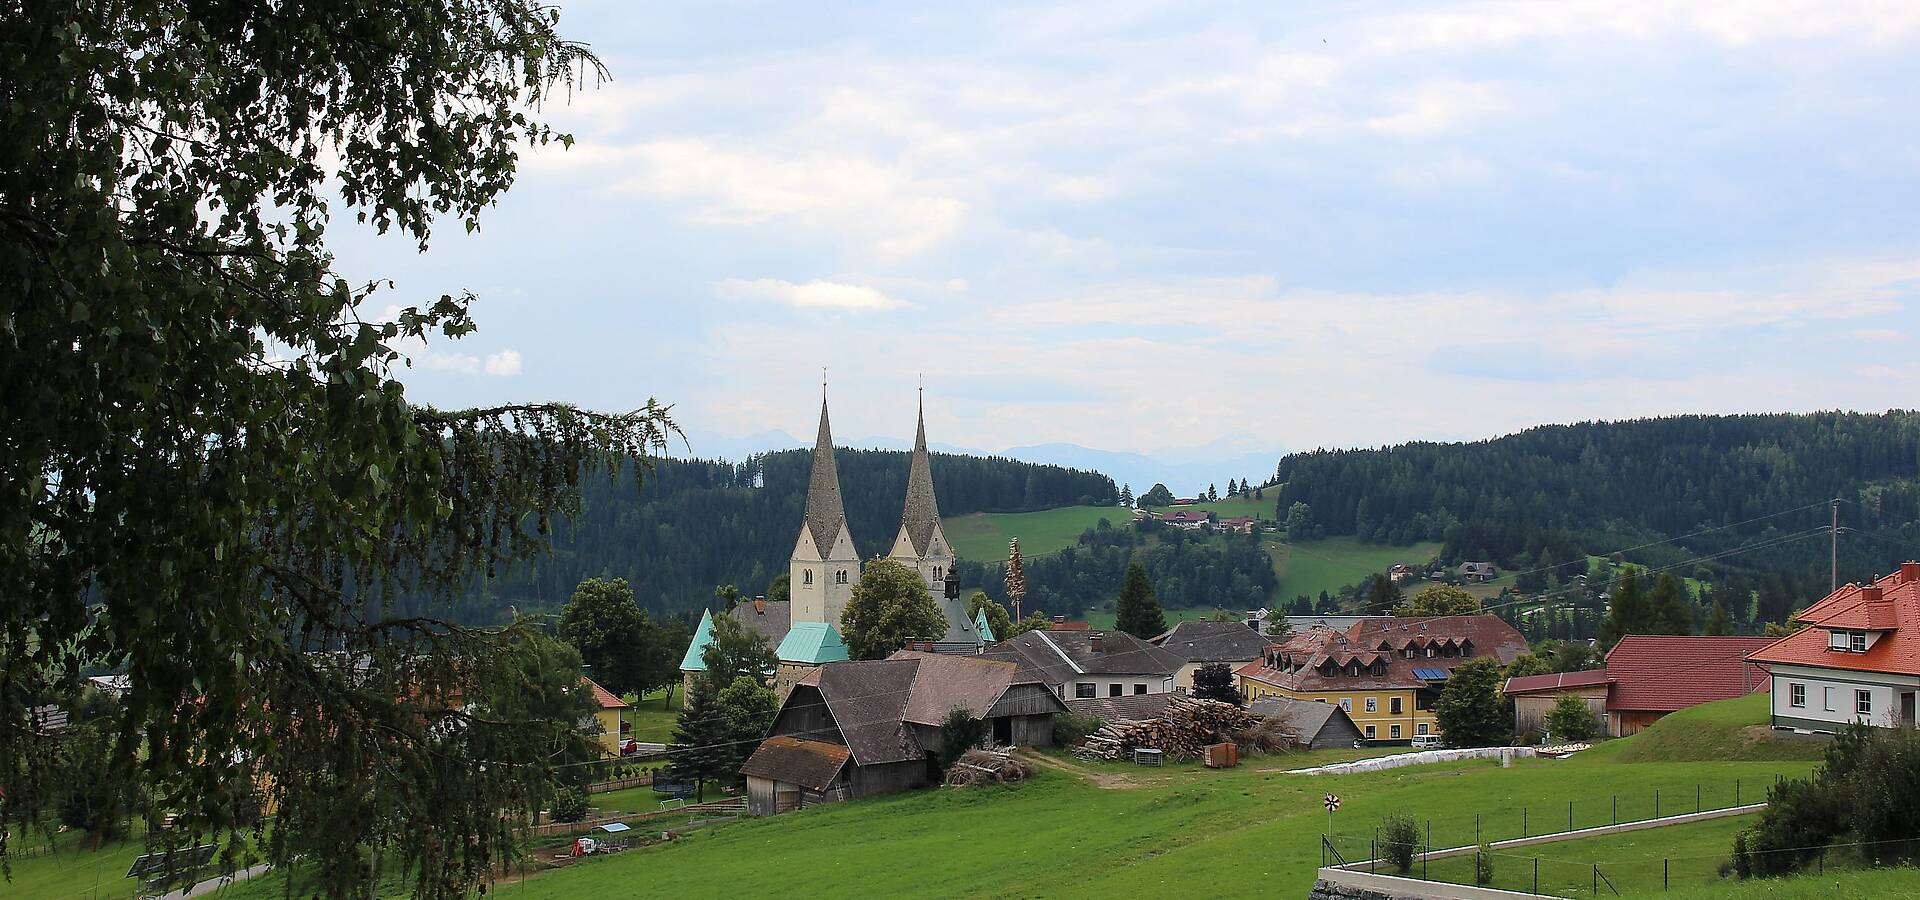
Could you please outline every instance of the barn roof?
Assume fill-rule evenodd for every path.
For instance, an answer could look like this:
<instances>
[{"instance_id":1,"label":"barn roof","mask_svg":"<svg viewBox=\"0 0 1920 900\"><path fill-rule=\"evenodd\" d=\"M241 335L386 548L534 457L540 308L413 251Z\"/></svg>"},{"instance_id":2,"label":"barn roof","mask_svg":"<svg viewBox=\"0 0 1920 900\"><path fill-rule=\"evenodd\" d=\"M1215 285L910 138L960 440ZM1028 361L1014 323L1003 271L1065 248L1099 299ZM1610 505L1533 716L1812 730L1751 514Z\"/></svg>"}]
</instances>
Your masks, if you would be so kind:
<instances>
[{"instance_id":1,"label":"barn roof","mask_svg":"<svg viewBox=\"0 0 1920 900\"><path fill-rule=\"evenodd\" d=\"M1278 720L1295 735L1296 739L1304 743L1311 743L1326 729L1330 727L1343 731L1350 731L1356 739L1362 733L1345 711L1335 704L1271 696L1249 703L1248 711L1259 716Z\"/></svg>"},{"instance_id":2,"label":"barn roof","mask_svg":"<svg viewBox=\"0 0 1920 900\"><path fill-rule=\"evenodd\" d=\"M835 744L786 736L776 736L763 741L741 768L742 774L796 784L815 792L827 790L849 759L849 748Z\"/></svg>"},{"instance_id":3,"label":"barn roof","mask_svg":"<svg viewBox=\"0 0 1920 900\"><path fill-rule=\"evenodd\" d=\"M1260 659L1269 641L1256 630L1241 622L1183 621L1167 632L1153 639L1153 643L1187 662L1243 662Z\"/></svg>"},{"instance_id":4,"label":"barn roof","mask_svg":"<svg viewBox=\"0 0 1920 900\"><path fill-rule=\"evenodd\" d=\"M1715 700L1727 699L1765 690L1770 680L1765 670L1746 660L1747 655L1774 642L1771 638L1739 636L1626 635L1606 654L1606 671L1612 682L1606 706L1610 710L1641 711L1673 711Z\"/></svg>"}]
</instances>

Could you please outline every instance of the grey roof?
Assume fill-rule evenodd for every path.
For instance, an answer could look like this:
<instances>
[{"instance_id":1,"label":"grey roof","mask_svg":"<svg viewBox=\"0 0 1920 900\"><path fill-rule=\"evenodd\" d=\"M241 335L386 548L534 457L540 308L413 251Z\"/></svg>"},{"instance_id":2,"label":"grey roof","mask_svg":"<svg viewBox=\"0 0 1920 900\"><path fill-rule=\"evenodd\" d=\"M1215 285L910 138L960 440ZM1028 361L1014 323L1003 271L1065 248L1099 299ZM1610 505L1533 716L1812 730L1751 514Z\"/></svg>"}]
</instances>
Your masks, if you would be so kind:
<instances>
[{"instance_id":1,"label":"grey roof","mask_svg":"<svg viewBox=\"0 0 1920 900\"><path fill-rule=\"evenodd\" d=\"M1337 704L1269 696L1248 704L1248 711L1256 715L1280 720L1301 742L1311 744L1330 726L1338 732L1351 732L1351 737L1358 738L1363 733Z\"/></svg>"},{"instance_id":2,"label":"grey roof","mask_svg":"<svg viewBox=\"0 0 1920 900\"><path fill-rule=\"evenodd\" d=\"M912 454L901 528L907 535L916 554L924 557L939 517L937 500L931 475L924 421L923 403L918 417L915 444Z\"/></svg>"},{"instance_id":3,"label":"grey roof","mask_svg":"<svg viewBox=\"0 0 1920 900\"><path fill-rule=\"evenodd\" d=\"M845 521L829 424L827 401L823 395L820 418L806 503L805 525L811 532L815 546L823 558L832 552L833 544Z\"/></svg>"},{"instance_id":4,"label":"grey roof","mask_svg":"<svg viewBox=\"0 0 1920 900\"><path fill-rule=\"evenodd\" d=\"M1174 693L1156 693L1066 700L1065 704L1069 711L1078 715L1091 716L1104 722L1116 719L1148 720L1158 718L1164 715Z\"/></svg>"},{"instance_id":5,"label":"grey roof","mask_svg":"<svg viewBox=\"0 0 1920 900\"><path fill-rule=\"evenodd\" d=\"M970 656L941 655L899 650L886 660L826 663L806 675L796 685L817 689L855 760L862 766L922 758L926 754L913 734L912 725L940 726L952 708L963 707L982 719L1010 686L1032 680L1020 678L1018 665ZM812 702L797 690L787 698L787 705Z\"/></svg>"},{"instance_id":6,"label":"grey roof","mask_svg":"<svg viewBox=\"0 0 1920 900\"><path fill-rule=\"evenodd\" d=\"M976 622L966 614L966 602L959 598L946 598L943 593L933 598L947 621L947 630L938 642L945 644L962 644L977 648L984 643L978 631Z\"/></svg>"},{"instance_id":7,"label":"grey roof","mask_svg":"<svg viewBox=\"0 0 1920 900\"><path fill-rule=\"evenodd\" d=\"M750 629L766 638L770 647L777 647L791 629L790 601L743 601L737 605L730 615Z\"/></svg>"},{"instance_id":8,"label":"grey roof","mask_svg":"<svg viewBox=\"0 0 1920 900\"><path fill-rule=\"evenodd\" d=\"M1169 676L1184 664L1177 656L1123 632L1035 630L996 644L984 653L986 657L1013 661L1020 664L1022 679L1031 678L1052 685L1073 681L1077 675L1150 675ZM1101 639L1101 651L1095 652L1092 646L1095 638Z\"/></svg>"},{"instance_id":9,"label":"grey roof","mask_svg":"<svg viewBox=\"0 0 1920 900\"><path fill-rule=\"evenodd\" d=\"M1270 642L1257 631L1241 622L1187 621L1177 624L1173 629L1153 639L1153 643L1187 662L1245 662L1260 659Z\"/></svg>"}]
</instances>

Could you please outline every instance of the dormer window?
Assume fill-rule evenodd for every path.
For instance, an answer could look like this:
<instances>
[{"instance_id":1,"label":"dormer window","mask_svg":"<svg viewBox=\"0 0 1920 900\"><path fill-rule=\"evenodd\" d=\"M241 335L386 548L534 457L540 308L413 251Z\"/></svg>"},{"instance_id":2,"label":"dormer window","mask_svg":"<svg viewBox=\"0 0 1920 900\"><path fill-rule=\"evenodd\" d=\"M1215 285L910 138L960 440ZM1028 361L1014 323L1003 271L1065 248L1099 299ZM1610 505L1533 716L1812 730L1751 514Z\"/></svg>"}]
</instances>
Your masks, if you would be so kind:
<instances>
[{"instance_id":1,"label":"dormer window","mask_svg":"<svg viewBox=\"0 0 1920 900\"><path fill-rule=\"evenodd\" d=\"M1867 649L1867 636L1865 632L1860 631L1856 631L1849 634L1851 652L1864 653Z\"/></svg>"},{"instance_id":2,"label":"dormer window","mask_svg":"<svg viewBox=\"0 0 1920 900\"><path fill-rule=\"evenodd\" d=\"M1349 676L1358 677L1361 673L1361 668L1358 662L1349 664L1348 671Z\"/></svg>"}]
</instances>

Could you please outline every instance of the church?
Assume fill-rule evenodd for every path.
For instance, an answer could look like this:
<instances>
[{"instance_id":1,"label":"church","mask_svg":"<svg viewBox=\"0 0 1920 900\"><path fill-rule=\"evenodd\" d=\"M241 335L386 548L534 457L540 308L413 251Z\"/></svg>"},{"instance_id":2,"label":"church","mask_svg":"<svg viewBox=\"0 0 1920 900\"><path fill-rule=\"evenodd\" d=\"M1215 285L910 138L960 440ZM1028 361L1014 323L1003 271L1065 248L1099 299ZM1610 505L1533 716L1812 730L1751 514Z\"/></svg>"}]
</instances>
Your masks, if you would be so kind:
<instances>
[{"instance_id":1,"label":"church","mask_svg":"<svg viewBox=\"0 0 1920 900\"><path fill-rule=\"evenodd\" d=\"M863 557L845 515L831 434L828 404L823 394L804 515L789 563L789 600L754 603L752 619L778 622L754 627L768 638L780 659L775 688L784 696L791 685L820 664L848 659L839 630L842 615L860 578ZM919 411L900 528L885 556L917 572L948 623L944 634L924 636L912 649L945 654L976 655L994 639L982 617L970 617L953 581L954 554L942 528L927 446L923 398ZM702 620L681 666L687 679L703 668L700 658L710 637L711 613Z\"/></svg>"}]
</instances>

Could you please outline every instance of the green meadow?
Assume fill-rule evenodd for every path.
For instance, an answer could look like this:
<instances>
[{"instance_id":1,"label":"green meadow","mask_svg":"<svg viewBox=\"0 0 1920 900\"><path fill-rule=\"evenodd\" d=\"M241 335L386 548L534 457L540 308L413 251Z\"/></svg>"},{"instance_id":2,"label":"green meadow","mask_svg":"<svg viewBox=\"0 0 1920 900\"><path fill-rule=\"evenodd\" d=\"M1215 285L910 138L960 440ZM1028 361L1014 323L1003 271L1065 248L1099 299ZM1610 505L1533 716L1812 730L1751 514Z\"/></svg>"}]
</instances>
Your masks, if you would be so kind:
<instances>
[{"instance_id":1,"label":"green meadow","mask_svg":"<svg viewBox=\"0 0 1920 900\"><path fill-rule=\"evenodd\" d=\"M1131 521L1131 510L1114 506L1071 506L1031 512L1009 513L976 513L943 519L943 528L957 555L962 558L990 563L1003 561L1007 558L1010 540L1016 536L1020 539L1023 556L1031 557L1049 554L1075 544L1083 531L1095 527L1103 517L1117 527L1123 527Z\"/></svg>"},{"instance_id":2,"label":"green meadow","mask_svg":"<svg viewBox=\"0 0 1920 900\"><path fill-rule=\"evenodd\" d=\"M1384 572L1396 562L1419 566L1431 560L1441 549L1439 542L1422 542L1407 546L1393 546L1365 543L1352 536L1340 536L1294 543L1273 541L1269 550L1279 582L1274 602L1286 604L1302 593L1313 599L1323 590L1333 594L1343 587L1361 582L1368 576Z\"/></svg>"}]
</instances>

